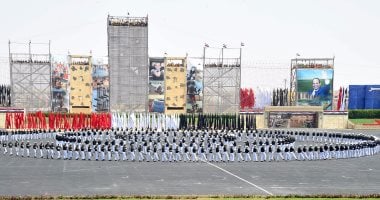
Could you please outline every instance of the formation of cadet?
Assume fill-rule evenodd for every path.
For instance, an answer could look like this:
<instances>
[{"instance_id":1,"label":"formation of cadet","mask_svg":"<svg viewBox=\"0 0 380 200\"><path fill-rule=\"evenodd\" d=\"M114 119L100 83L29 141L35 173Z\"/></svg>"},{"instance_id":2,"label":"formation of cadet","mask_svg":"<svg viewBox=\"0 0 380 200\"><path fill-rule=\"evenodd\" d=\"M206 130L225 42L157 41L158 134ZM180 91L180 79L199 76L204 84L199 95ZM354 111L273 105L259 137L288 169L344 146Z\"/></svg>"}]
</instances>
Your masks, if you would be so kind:
<instances>
[{"instance_id":1,"label":"formation of cadet","mask_svg":"<svg viewBox=\"0 0 380 200\"><path fill-rule=\"evenodd\" d=\"M95 130L86 129L81 131L36 130L0 131L0 147L3 155L52 159L116 161L179 162L196 162L200 161L217 162L249 162L304 160L318 160L351 158L374 155L380 152L380 140L372 136L360 134L329 132L316 132L292 130L210 130L206 129L192 130L176 130L172 129L164 131L148 129L143 130L131 129L127 130L119 129Z\"/></svg>"}]
</instances>

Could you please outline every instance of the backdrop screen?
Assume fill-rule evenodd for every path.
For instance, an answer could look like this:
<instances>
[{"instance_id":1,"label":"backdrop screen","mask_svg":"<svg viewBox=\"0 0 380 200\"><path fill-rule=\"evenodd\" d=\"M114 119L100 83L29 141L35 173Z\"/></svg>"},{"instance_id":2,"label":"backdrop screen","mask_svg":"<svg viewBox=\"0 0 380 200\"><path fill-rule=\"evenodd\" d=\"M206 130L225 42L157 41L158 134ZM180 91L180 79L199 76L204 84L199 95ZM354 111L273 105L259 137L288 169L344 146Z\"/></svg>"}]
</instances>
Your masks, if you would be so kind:
<instances>
[{"instance_id":1,"label":"backdrop screen","mask_svg":"<svg viewBox=\"0 0 380 200\"><path fill-rule=\"evenodd\" d=\"M324 110L332 110L333 90L333 69L297 69L296 73L297 79L297 105L304 106L323 106Z\"/></svg>"}]
</instances>

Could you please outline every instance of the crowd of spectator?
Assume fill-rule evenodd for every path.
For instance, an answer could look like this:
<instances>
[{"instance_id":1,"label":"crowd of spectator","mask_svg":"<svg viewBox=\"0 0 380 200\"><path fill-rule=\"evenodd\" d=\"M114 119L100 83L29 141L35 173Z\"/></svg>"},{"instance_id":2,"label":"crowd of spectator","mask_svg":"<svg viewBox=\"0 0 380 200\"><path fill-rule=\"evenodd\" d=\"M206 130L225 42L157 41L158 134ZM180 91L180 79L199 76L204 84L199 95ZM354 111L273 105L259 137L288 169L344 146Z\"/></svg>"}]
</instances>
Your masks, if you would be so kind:
<instances>
[{"instance_id":1,"label":"crowd of spectator","mask_svg":"<svg viewBox=\"0 0 380 200\"><path fill-rule=\"evenodd\" d=\"M72 60L71 65L89 65L89 61L73 61Z\"/></svg>"},{"instance_id":2,"label":"crowd of spectator","mask_svg":"<svg viewBox=\"0 0 380 200\"><path fill-rule=\"evenodd\" d=\"M109 25L114 26L137 26L146 27L148 25L147 18L111 18L109 21Z\"/></svg>"},{"instance_id":3,"label":"crowd of spectator","mask_svg":"<svg viewBox=\"0 0 380 200\"><path fill-rule=\"evenodd\" d=\"M51 62L48 60L44 60L28 59L12 59L11 62L14 63L28 63L43 64L47 64Z\"/></svg>"},{"instance_id":4,"label":"crowd of spectator","mask_svg":"<svg viewBox=\"0 0 380 200\"><path fill-rule=\"evenodd\" d=\"M210 64L205 64L205 67L240 67L240 64L223 64L225 65L221 64L212 63Z\"/></svg>"},{"instance_id":5,"label":"crowd of spectator","mask_svg":"<svg viewBox=\"0 0 380 200\"><path fill-rule=\"evenodd\" d=\"M333 65L327 64L320 64L312 63L310 64L297 64L297 68L333 68Z\"/></svg>"},{"instance_id":6,"label":"crowd of spectator","mask_svg":"<svg viewBox=\"0 0 380 200\"><path fill-rule=\"evenodd\" d=\"M165 66L170 67L183 67L183 64L177 63L169 63Z\"/></svg>"}]
</instances>

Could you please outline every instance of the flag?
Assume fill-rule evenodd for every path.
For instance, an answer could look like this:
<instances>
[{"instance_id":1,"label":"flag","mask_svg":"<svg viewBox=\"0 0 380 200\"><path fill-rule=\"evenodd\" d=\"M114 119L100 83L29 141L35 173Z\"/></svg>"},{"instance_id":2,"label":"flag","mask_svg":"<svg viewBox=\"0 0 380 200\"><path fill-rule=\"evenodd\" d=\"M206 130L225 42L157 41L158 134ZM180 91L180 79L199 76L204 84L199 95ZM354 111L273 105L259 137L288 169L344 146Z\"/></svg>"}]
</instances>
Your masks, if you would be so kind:
<instances>
[{"instance_id":1,"label":"flag","mask_svg":"<svg viewBox=\"0 0 380 200\"><path fill-rule=\"evenodd\" d=\"M252 88L250 88L249 90L249 94L247 91L248 94L247 95L248 102L247 105L248 109L253 109L254 103L254 94Z\"/></svg>"},{"instance_id":2,"label":"flag","mask_svg":"<svg viewBox=\"0 0 380 200\"><path fill-rule=\"evenodd\" d=\"M337 106L337 110L339 111L341 107L342 99L342 87L340 87L338 98Z\"/></svg>"},{"instance_id":3,"label":"flag","mask_svg":"<svg viewBox=\"0 0 380 200\"><path fill-rule=\"evenodd\" d=\"M343 96L342 94L343 98L342 96L342 105L340 110L343 111L345 110L346 104L347 95L348 93L347 88L343 89L342 90ZM343 91L344 89L344 93Z\"/></svg>"},{"instance_id":4,"label":"flag","mask_svg":"<svg viewBox=\"0 0 380 200\"><path fill-rule=\"evenodd\" d=\"M116 126L115 112L112 112L111 122L111 126L115 128Z\"/></svg>"},{"instance_id":5,"label":"flag","mask_svg":"<svg viewBox=\"0 0 380 200\"><path fill-rule=\"evenodd\" d=\"M11 113L6 113L5 126L6 129L9 129L10 127L10 118L9 114Z\"/></svg>"},{"instance_id":6,"label":"flag","mask_svg":"<svg viewBox=\"0 0 380 200\"><path fill-rule=\"evenodd\" d=\"M251 105L251 109L253 109L255 105L255 94L252 88L250 89L251 93L251 102L252 100Z\"/></svg>"},{"instance_id":7,"label":"flag","mask_svg":"<svg viewBox=\"0 0 380 200\"><path fill-rule=\"evenodd\" d=\"M126 112L122 112L124 113L122 114L124 123L122 127L124 129L128 127L128 117Z\"/></svg>"}]
</instances>

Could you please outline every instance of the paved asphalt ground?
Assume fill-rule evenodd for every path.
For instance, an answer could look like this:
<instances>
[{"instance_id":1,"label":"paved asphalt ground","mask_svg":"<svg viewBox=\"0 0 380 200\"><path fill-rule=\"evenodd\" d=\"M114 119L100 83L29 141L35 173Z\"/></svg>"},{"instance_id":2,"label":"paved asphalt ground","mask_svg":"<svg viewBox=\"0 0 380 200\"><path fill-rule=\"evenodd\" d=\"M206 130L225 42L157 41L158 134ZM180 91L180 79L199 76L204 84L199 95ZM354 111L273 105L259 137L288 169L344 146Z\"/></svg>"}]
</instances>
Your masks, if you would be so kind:
<instances>
[{"instance_id":1,"label":"paved asphalt ground","mask_svg":"<svg viewBox=\"0 0 380 200\"><path fill-rule=\"evenodd\" d=\"M96 161L54 160L12 157L0 155L0 195L137 195L228 195L243 194L248 195L327 194L380 194L380 154L375 156L352 159L312 161L229 163L167 163ZM375 135L380 136L379 130L377 131L366 131Z\"/></svg>"}]
</instances>

